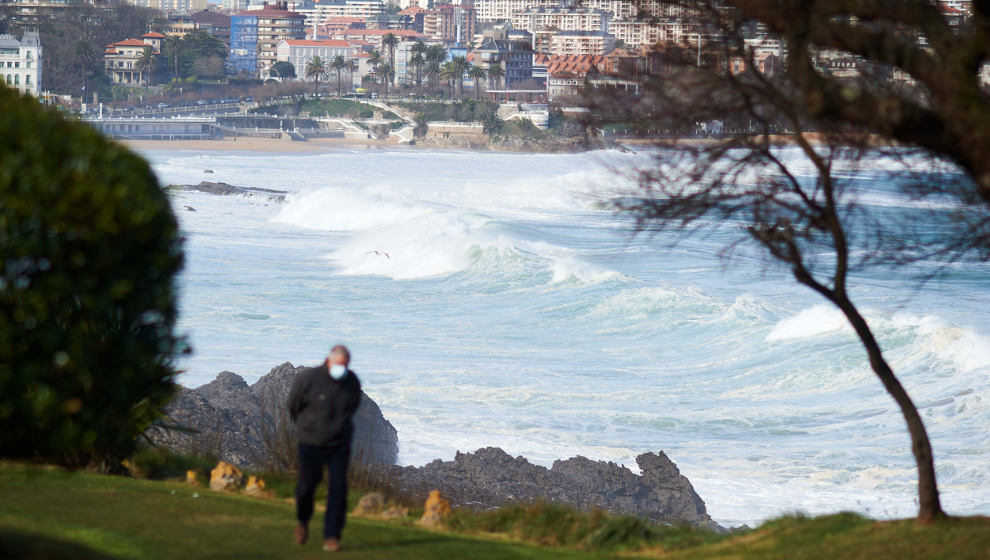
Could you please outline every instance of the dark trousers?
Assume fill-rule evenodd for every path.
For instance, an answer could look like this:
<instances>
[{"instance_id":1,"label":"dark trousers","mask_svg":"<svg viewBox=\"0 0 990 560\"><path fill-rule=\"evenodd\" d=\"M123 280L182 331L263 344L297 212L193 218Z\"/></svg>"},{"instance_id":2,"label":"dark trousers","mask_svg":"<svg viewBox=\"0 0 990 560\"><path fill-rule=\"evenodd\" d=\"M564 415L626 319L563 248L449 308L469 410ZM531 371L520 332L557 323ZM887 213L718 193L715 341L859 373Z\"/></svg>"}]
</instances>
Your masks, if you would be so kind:
<instances>
[{"instance_id":1,"label":"dark trousers","mask_svg":"<svg viewBox=\"0 0 990 560\"><path fill-rule=\"evenodd\" d=\"M347 500L347 484L346 475L350 451L350 444L331 447L323 447L299 444L299 477L296 489L297 518L301 525L307 525L313 513L314 494L322 479L324 466L329 467L329 482L326 513L324 520L324 539L340 538L345 523Z\"/></svg>"}]
</instances>

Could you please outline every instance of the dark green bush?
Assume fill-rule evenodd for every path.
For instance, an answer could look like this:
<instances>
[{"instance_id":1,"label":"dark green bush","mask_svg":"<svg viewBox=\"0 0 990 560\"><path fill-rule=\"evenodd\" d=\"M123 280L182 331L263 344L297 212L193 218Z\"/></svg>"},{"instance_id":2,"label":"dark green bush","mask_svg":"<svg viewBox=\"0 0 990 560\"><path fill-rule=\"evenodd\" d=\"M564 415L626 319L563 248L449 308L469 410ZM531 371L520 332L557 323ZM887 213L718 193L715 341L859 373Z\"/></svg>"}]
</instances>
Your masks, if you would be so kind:
<instances>
[{"instance_id":1,"label":"dark green bush","mask_svg":"<svg viewBox=\"0 0 990 560\"><path fill-rule=\"evenodd\" d=\"M210 470L217 464L217 459L211 457L182 455L162 448L152 447L145 447L136 451L132 460L134 468L134 472L145 478L160 480L176 478L185 478L187 471L192 470L196 471L208 480Z\"/></svg>"},{"instance_id":2,"label":"dark green bush","mask_svg":"<svg viewBox=\"0 0 990 560\"><path fill-rule=\"evenodd\" d=\"M132 454L136 438L156 419L173 392L173 358L182 343L173 333L176 311L174 278L182 263L181 243L174 214L147 163L117 143L111 142L86 125L58 117L33 100L0 87L0 456L116 470L121 459Z\"/></svg>"}]
</instances>

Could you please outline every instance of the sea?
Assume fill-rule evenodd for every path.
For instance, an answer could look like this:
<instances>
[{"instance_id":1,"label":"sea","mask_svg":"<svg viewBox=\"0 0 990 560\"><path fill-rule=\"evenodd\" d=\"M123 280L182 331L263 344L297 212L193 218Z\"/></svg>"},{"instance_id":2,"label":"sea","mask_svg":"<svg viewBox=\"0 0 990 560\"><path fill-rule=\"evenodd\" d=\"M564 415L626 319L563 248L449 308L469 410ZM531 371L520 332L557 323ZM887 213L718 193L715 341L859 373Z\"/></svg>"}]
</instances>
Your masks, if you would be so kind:
<instances>
[{"instance_id":1,"label":"sea","mask_svg":"<svg viewBox=\"0 0 990 560\"><path fill-rule=\"evenodd\" d=\"M166 150L144 151L162 184L194 184L204 181L286 191L285 200L176 191L169 193L185 239L186 264L180 279L180 329L193 351L181 361L183 386L205 385L224 369L253 382L278 364L316 365L334 344L347 343L365 389L398 431L401 465L419 465L492 445L541 465L577 455L615 462L638 472L637 455L662 449L691 482L716 521L726 526L752 525L781 514L854 511L879 519L910 517L916 513L916 473L903 418L870 369L864 351L839 312L744 240L743 223L710 220L692 234L638 230L630 216L614 212L610 201L637 191L634 171L654 164L654 154L607 151L563 155L450 151L342 149L334 152L287 154ZM865 314L889 361L919 407L932 439L944 507L951 514L990 514L990 264L932 260L898 268L866 269L850 279L851 296ZM843 173L864 209L934 223L960 208L904 196L883 161Z\"/></svg>"}]
</instances>

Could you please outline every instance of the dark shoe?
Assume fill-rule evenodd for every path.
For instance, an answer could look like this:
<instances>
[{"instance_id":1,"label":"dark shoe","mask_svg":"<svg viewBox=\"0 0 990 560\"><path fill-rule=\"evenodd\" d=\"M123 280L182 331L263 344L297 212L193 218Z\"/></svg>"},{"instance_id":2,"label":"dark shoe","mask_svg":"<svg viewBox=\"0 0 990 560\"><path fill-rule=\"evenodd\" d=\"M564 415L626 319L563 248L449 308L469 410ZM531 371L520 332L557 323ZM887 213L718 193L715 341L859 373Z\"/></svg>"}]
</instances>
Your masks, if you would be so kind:
<instances>
[{"instance_id":1,"label":"dark shoe","mask_svg":"<svg viewBox=\"0 0 990 560\"><path fill-rule=\"evenodd\" d=\"M340 551L341 547L339 539L334 538L330 538L325 540L323 547L323 550L327 552L335 552Z\"/></svg>"},{"instance_id":2,"label":"dark shoe","mask_svg":"<svg viewBox=\"0 0 990 560\"><path fill-rule=\"evenodd\" d=\"M295 542L299 545L305 544L308 538L308 527L302 525L298 525L295 530L294 539L295 537Z\"/></svg>"}]
</instances>

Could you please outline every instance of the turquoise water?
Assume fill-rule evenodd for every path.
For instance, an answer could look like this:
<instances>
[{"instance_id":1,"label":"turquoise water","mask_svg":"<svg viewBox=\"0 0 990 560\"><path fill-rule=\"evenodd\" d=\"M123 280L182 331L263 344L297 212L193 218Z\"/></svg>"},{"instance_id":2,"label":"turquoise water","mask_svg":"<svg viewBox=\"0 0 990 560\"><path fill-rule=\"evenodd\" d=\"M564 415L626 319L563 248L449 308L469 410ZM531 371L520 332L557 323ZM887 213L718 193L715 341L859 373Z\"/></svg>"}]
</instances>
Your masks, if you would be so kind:
<instances>
[{"instance_id":1,"label":"turquoise water","mask_svg":"<svg viewBox=\"0 0 990 560\"><path fill-rule=\"evenodd\" d=\"M915 474L907 436L897 409L870 372L863 352L838 313L780 269L744 247L728 265L716 256L739 232L734 223L712 224L711 233L689 238L632 236L630 220L603 210L603 203L633 187L615 171L645 164L644 156L613 153L553 155L357 150L315 155L158 151L146 153L163 183L190 184L205 180L290 191L286 202L181 192L172 199L187 239L187 265L181 280L181 328L194 347L180 382L193 387L209 381L221 370L235 371L251 382L278 363L316 364L334 342L348 343L365 387L399 431L401 463L416 464L493 444L541 464L578 454L634 466L636 454L662 448L691 480L716 520L727 525L750 524L786 511L827 512L849 509L882 518L913 514ZM922 411L933 439L946 508L953 513L990 513L990 314L990 267L955 263L944 276L919 288L918 277L933 265L924 264L904 270L857 276L852 294L875 328L891 362ZM879 211L929 211L899 195L879 168L852 176L863 201Z\"/></svg>"}]
</instances>

